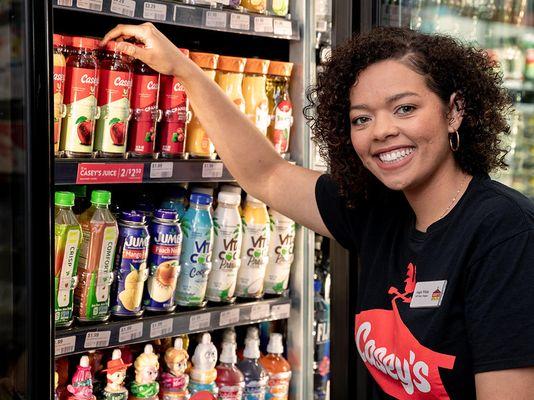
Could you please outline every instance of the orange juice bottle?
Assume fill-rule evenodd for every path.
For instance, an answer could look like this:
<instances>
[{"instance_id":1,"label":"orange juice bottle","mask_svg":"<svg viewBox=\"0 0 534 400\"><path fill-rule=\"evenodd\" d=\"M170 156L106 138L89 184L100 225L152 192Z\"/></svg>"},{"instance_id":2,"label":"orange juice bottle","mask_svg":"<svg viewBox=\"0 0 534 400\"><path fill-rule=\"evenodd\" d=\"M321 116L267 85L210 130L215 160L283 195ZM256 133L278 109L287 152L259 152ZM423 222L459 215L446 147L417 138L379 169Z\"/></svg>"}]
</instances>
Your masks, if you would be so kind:
<instances>
[{"instance_id":1,"label":"orange juice bottle","mask_svg":"<svg viewBox=\"0 0 534 400\"><path fill-rule=\"evenodd\" d=\"M267 134L267 129L270 124L270 119L268 107L268 98L266 92L266 75L268 71L270 61L259 59L248 59L245 68L245 75L242 88L245 101L245 112L258 129L265 135Z\"/></svg>"},{"instance_id":2,"label":"orange juice bottle","mask_svg":"<svg viewBox=\"0 0 534 400\"><path fill-rule=\"evenodd\" d=\"M243 75L247 59L245 58L237 57L221 56L219 59L215 80L217 83L226 94L243 113L245 112L245 101L242 90Z\"/></svg>"},{"instance_id":3,"label":"orange juice bottle","mask_svg":"<svg viewBox=\"0 0 534 400\"><path fill-rule=\"evenodd\" d=\"M278 400L288 400L289 388L291 377L291 367L287 360L282 355L284 349L282 339L282 335L278 333L271 333L269 343L267 349L268 354L260 358L260 363L264 369L268 372L269 378L265 400L275 399Z\"/></svg>"}]
</instances>

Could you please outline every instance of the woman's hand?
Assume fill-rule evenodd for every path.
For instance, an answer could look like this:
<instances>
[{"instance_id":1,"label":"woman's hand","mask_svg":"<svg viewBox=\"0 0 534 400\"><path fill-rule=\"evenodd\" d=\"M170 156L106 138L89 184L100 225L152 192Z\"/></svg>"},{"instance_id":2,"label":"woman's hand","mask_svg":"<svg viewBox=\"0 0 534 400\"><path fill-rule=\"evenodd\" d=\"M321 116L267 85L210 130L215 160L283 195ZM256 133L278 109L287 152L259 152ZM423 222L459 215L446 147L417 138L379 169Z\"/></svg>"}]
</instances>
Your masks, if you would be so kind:
<instances>
[{"instance_id":1,"label":"woman's hand","mask_svg":"<svg viewBox=\"0 0 534 400\"><path fill-rule=\"evenodd\" d=\"M119 51L136 58L147 64L153 69L165 75L173 75L183 79L188 75L192 68L197 68L195 64L186 56L164 35L151 23L147 22L139 25L126 25L120 24L106 34L100 44L103 46L110 40L116 40L122 43L117 47ZM140 44L134 44L124 41L133 38Z\"/></svg>"}]
</instances>

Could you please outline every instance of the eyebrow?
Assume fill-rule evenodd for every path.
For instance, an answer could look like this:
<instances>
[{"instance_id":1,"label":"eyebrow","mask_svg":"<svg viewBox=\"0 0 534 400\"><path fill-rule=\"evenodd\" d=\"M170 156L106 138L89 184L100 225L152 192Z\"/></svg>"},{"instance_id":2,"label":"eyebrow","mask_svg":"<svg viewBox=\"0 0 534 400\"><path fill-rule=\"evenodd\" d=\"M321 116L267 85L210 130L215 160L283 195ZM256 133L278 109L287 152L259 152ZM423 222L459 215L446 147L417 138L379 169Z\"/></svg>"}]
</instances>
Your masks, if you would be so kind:
<instances>
[{"instance_id":1,"label":"eyebrow","mask_svg":"<svg viewBox=\"0 0 534 400\"><path fill-rule=\"evenodd\" d=\"M412 96L420 97L417 93L411 92L407 91L409 92L402 92L391 96L386 99L386 103L390 104L391 103L399 100L405 97ZM356 109L369 110L369 106L365 104L356 104L350 106L350 110Z\"/></svg>"}]
</instances>

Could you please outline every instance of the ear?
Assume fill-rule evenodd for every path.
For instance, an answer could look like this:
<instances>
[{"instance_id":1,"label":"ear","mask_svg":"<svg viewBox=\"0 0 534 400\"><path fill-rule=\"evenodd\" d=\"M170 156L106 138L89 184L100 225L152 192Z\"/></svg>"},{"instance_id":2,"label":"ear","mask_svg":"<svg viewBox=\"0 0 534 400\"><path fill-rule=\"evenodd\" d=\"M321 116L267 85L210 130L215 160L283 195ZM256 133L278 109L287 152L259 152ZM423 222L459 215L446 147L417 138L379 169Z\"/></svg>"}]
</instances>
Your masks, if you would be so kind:
<instances>
[{"instance_id":1,"label":"ear","mask_svg":"<svg viewBox=\"0 0 534 400\"><path fill-rule=\"evenodd\" d=\"M448 123L448 129L449 133L453 133L460 128L464 115L465 103L460 93L455 91L450 97L448 109L446 116Z\"/></svg>"}]
</instances>

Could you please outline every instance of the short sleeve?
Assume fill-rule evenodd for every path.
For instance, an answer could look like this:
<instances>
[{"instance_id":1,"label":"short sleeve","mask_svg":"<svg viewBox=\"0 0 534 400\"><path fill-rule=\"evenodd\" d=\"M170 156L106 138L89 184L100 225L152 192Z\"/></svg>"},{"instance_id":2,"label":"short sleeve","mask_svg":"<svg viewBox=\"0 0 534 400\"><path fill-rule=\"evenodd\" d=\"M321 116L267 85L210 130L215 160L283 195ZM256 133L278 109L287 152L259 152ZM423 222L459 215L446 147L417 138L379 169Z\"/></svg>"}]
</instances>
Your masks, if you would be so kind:
<instances>
[{"instance_id":1,"label":"short sleeve","mask_svg":"<svg viewBox=\"0 0 534 400\"><path fill-rule=\"evenodd\" d=\"M524 367L534 365L534 230L526 230L497 244L485 255L469 268L466 283L466 321L468 336L472 350L474 373Z\"/></svg>"}]
</instances>

